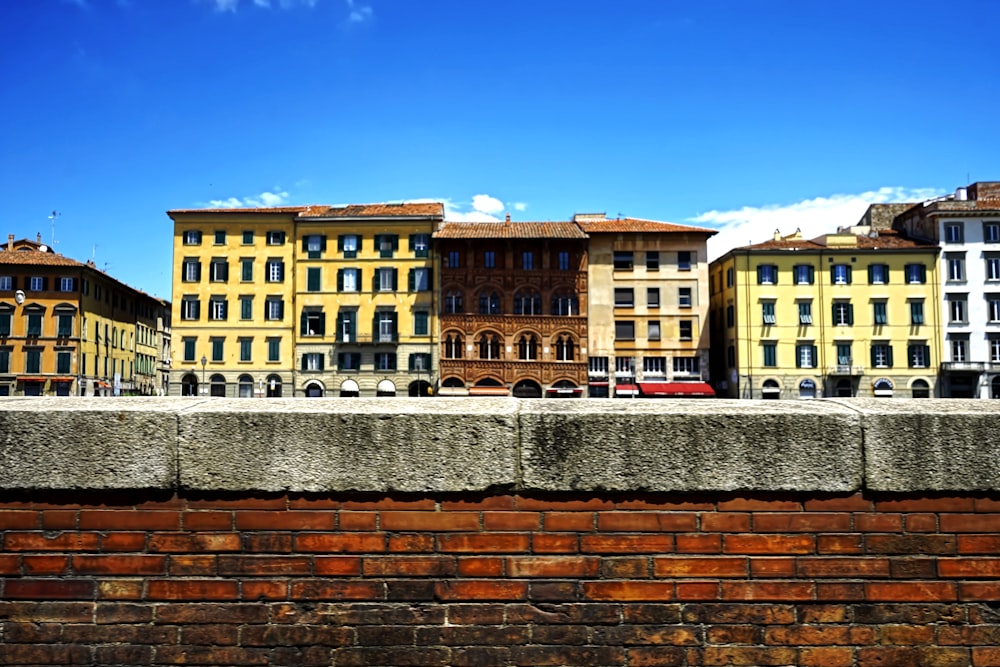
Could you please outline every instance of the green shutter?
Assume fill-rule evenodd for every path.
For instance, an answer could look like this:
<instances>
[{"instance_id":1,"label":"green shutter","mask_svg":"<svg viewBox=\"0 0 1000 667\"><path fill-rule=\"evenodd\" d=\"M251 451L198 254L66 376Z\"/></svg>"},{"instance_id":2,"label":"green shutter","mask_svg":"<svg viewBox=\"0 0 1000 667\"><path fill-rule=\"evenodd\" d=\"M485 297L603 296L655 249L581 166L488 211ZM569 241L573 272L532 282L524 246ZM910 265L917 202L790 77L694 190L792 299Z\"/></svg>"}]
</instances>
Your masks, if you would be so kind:
<instances>
[{"instance_id":1,"label":"green shutter","mask_svg":"<svg viewBox=\"0 0 1000 667\"><path fill-rule=\"evenodd\" d=\"M887 364L889 368L893 368L893 350L892 345L887 345Z\"/></svg>"},{"instance_id":2,"label":"green shutter","mask_svg":"<svg viewBox=\"0 0 1000 667\"><path fill-rule=\"evenodd\" d=\"M308 355L307 354L303 354L301 360L301 370L306 372L307 368L307 359Z\"/></svg>"},{"instance_id":3,"label":"green shutter","mask_svg":"<svg viewBox=\"0 0 1000 667\"><path fill-rule=\"evenodd\" d=\"M344 235L338 235L337 240L337 248L338 252L343 252L344 248Z\"/></svg>"},{"instance_id":4,"label":"green shutter","mask_svg":"<svg viewBox=\"0 0 1000 667\"><path fill-rule=\"evenodd\" d=\"M874 281L874 265L869 265L867 268L868 278L868 283L873 285Z\"/></svg>"},{"instance_id":5,"label":"green shutter","mask_svg":"<svg viewBox=\"0 0 1000 667\"><path fill-rule=\"evenodd\" d=\"M393 310L390 314L392 334L393 341L396 341L398 338L398 313Z\"/></svg>"},{"instance_id":6,"label":"green shutter","mask_svg":"<svg viewBox=\"0 0 1000 667\"><path fill-rule=\"evenodd\" d=\"M338 269L337 273L337 277L336 288L338 292L343 292L343 269Z\"/></svg>"},{"instance_id":7,"label":"green shutter","mask_svg":"<svg viewBox=\"0 0 1000 667\"><path fill-rule=\"evenodd\" d=\"M848 325L854 325L854 311L853 304L849 302L848 306L848 310L847 314L848 318Z\"/></svg>"},{"instance_id":8,"label":"green shutter","mask_svg":"<svg viewBox=\"0 0 1000 667\"><path fill-rule=\"evenodd\" d=\"M398 291L398 268L391 268L392 276L392 291Z\"/></svg>"},{"instance_id":9,"label":"green shutter","mask_svg":"<svg viewBox=\"0 0 1000 667\"><path fill-rule=\"evenodd\" d=\"M379 283L380 273L383 269L379 268L375 268L373 273L372 282L372 293L377 292L379 288Z\"/></svg>"},{"instance_id":10,"label":"green shutter","mask_svg":"<svg viewBox=\"0 0 1000 667\"><path fill-rule=\"evenodd\" d=\"M846 267L846 283L848 284L852 284L852 267L849 265L845 265Z\"/></svg>"},{"instance_id":11,"label":"green shutter","mask_svg":"<svg viewBox=\"0 0 1000 667\"><path fill-rule=\"evenodd\" d=\"M928 368L932 368L930 357L930 345L923 345L923 354L925 362L925 366Z\"/></svg>"},{"instance_id":12,"label":"green shutter","mask_svg":"<svg viewBox=\"0 0 1000 667\"><path fill-rule=\"evenodd\" d=\"M300 335L304 336L308 334L308 322L307 311L303 310L300 316Z\"/></svg>"},{"instance_id":13,"label":"green shutter","mask_svg":"<svg viewBox=\"0 0 1000 667\"><path fill-rule=\"evenodd\" d=\"M323 336L321 335L325 335L325 313L320 311L318 321L317 334Z\"/></svg>"},{"instance_id":14,"label":"green shutter","mask_svg":"<svg viewBox=\"0 0 1000 667\"><path fill-rule=\"evenodd\" d=\"M408 291L411 292L415 291L415 277L416 269L410 268L408 274Z\"/></svg>"}]
</instances>

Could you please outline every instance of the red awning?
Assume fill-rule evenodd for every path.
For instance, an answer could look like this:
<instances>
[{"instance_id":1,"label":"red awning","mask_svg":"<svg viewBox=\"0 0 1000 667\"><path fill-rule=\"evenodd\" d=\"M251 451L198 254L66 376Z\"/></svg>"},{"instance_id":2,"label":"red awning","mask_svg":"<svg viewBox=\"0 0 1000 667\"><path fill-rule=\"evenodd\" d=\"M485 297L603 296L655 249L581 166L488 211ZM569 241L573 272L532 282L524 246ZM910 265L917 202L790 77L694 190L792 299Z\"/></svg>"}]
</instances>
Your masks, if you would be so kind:
<instances>
[{"instance_id":1,"label":"red awning","mask_svg":"<svg viewBox=\"0 0 1000 667\"><path fill-rule=\"evenodd\" d=\"M639 388L642 395L648 397L715 397L715 392L709 384L701 382L640 382Z\"/></svg>"},{"instance_id":2,"label":"red awning","mask_svg":"<svg viewBox=\"0 0 1000 667\"><path fill-rule=\"evenodd\" d=\"M589 382L589 386L609 386L609 382L607 381L591 381L593 382Z\"/></svg>"},{"instance_id":3,"label":"red awning","mask_svg":"<svg viewBox=\"0 0 1000 667\"><path fill-rule=\"evenodd\" d=\"M45 377L27 376L19 376L15 379L20 382L45 382L46 378Z\"/></svg>"},{"instance_id":4,"label":"red awning","mask_svg":"<svg viewBox=\"0 0 1000 667\"><path fill-rule=\"evenodd\" d=\"M626 395L631 396L638 395L639 391L638 387L633 384L616 384L615 391L617 395Z\"/></svg>"},{"instance_id":5,"label":"red awning","mask_svg":"<svg viewBox=\"0 0 1000 667\"><path fill-rule=\"evenodd\" d=\"M53 382L73 382L75 378L71 377L52 377L51 380Z\"/></svg>"},{"instance_id":6,"label":"red awning","mask_svg":"<svg viewBox=\"0 0 1000 667\"><path fill-rule=\"evenodd\" d=\"M486 386L474 386L469 388L469 396L509 396L509 391L506 387Z\"/></svg>"}]
</instances>

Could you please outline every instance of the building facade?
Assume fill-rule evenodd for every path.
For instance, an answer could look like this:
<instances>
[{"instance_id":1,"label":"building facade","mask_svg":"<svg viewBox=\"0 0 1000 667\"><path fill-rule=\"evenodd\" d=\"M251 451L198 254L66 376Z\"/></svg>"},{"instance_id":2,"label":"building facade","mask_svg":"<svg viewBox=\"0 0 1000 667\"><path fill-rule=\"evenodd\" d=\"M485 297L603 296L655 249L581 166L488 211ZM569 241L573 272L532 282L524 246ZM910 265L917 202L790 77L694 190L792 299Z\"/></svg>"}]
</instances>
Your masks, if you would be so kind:
<instances>
[{"instance_id":1,"label":"building facade","mask_svg":"<svg viewBox=\"0 0 1000 667\"><path fill-rule=\"evenodd\" d=\"M907 238L897 233L868 227L862 234L860 228L807 240L797 233L759 244L734 249L711 263L709 279L711 328L713 332L712 378L719 396L733 398L805 398L837 396L882 396L927 397L937 395L937 368L941 359L937 246Z\"/></svg>"},{"instance_id":2,"label":"building facade","mask_svg":"<svg viewBox=\"0 0 1000 667\"><path fill-rule=\"evenodd\" d=\"M712 396L714 392L709 384L708 273L707 240L715 230L637 219L607 219L604 214L577 214L573 219L588 236L588 290L589 396Z\"/></svg>"}]
</instances>

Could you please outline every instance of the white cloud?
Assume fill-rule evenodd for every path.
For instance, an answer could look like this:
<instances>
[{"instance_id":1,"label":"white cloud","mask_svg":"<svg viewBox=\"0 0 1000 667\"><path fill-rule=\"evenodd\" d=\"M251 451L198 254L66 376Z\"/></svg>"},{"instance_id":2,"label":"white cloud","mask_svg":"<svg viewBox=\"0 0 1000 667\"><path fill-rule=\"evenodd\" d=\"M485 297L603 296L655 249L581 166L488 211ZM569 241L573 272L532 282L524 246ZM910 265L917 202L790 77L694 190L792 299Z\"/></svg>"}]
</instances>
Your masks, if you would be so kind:
<instances>
[{"instance_id":1,"label":"white cloud","mask_svg":"<svg viewBox=\"0 0 1000 667\"><path fill-rule=\"evenodd\" d=\"M523 202L515 202L511 204L513 209L519 212L524 212L527 208L527 204Z\"/></svg>"},{"instance_id":2,"label":"white cloud","mask_svg":"<svg viewBox=\"0 0 1000 667\"><path fill-rule=\"evenodd\" d=\"M494 222L501 221L503 212L512 208L518 211L525 211L528 205L522 202L510 203L505 203L501 200L488 194L476 194L469 204L456 204L452 199L437 199L428 201L440 201L444 203L445 209L445 220L455 222ZM470 206L472 210L465 210Z\"/></svg>"},{"instance_id":3,"label":"white cloud","mask_svg":"<svg viewBox=\"0 0 1000 667\"><path fill-rule=\"evenodd\" d=\"M207 206L210 208L250 208L282 206L287 205L288 201L289 193L284 191L276 192L271 192L267 191L255 196L250 196L242 198L230 197L226 199L216 200L210 200Z\"/></svg>"},{"instance_id":4,"label":"white cloud","mask_svg":"<svg viewBox=\"0 0 1000 667\"><path fill-rule=\"evenodd\" d=\"M209 0L218 12L236 12L240 4L241 0ZM278 0L277 6L283 9L289 9L298 6L303 6L311 8L316 6L318 0ZM272 0L249 0L252 5L261 8L272 8Z\"/></svg>"},{"instance_id":5,"label":"white cloud","mask_svg":"<svg viewBox=\"0 0 1000 667\"><path fill-rule=\"evenodd\" d=\"M486 214L495 214L504 210L504 203L498 199L486 194L478 194L472 197L472 206L475 211Z\"/></svg>"},{"instance_id":6,"label":"white cloud","mask_svg":"<svg viewBox=\"0 0 1000 667\"><path fill-rule=\"evenodd\" d=\"M719 233L709 239L708 245L709 259L713 260L733 248L769 240L777 229L784 236L800 229L804 238L811 238L836 231L838 227L854 225L859 221L870 203L916 202L943 195L943 191L931 188L882 187L878 189L856 194L839 194L803 200L788 204L771 204L760 206L745 206L739 209L722 211L712 210L689 219L688 222L719 229Z\"/></svg>"},{"instance_id":7,"label":"white cloud","mask_svg":"<svg viewBox=\"0 0 1000 667\"><path fill-rule=\"evenodd\" d=\"M349 11L348 20L351 23L361 23L373 18L373 10L371 6L361 3L356 0L345 0Z\"/></svg>"}]
</instances>

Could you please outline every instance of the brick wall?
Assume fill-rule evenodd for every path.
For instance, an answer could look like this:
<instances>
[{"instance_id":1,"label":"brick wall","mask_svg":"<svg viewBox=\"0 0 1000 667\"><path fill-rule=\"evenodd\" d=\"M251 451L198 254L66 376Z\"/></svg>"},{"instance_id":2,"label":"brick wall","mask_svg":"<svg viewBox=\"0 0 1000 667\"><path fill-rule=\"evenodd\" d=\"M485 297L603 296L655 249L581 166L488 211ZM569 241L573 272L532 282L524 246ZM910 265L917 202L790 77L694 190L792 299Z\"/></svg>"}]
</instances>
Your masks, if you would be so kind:
<instances>
[{"instance_id":1,"label":"brick wall","mask_svg":"<svg viewBox=\"0 0 1000 667\"><path fill-rule=\"evenodd\" d=\"M531 495L278 495L4 491L0 499L0 664L443 665L802 665L832 667L1000 665L1000 495L759 494L755 495L582 495L569 492Z\"/></svg>"}]
</instances>

